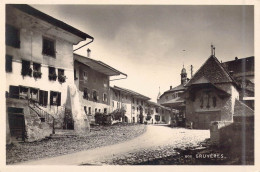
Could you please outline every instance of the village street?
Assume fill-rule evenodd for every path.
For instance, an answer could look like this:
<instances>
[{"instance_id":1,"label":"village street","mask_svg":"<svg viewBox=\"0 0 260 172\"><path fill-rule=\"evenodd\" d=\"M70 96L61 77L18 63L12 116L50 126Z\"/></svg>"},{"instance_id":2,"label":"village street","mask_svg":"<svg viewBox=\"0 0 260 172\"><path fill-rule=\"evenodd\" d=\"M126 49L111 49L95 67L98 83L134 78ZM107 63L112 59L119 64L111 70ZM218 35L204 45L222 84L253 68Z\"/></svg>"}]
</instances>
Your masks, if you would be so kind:
<instances>
[{"instance_id":1,"label":"village street","mask_svg":"<svg viewBox=\"0 0 260 172\"><path fill-rule=\"evenodd\" d=\"M108 146L106 146L88 150L61 156L50 158L34 161L27 161L18 165L102 165L117 164L115 160L122 159L123 156L127 160L124 164L133 164L137 162L130 162L131 160L134 161L142 162L156 158L160 158L174 154L176 149L184 149L188 147L195 147L209 137L209 130L192 130L181 128L171 128L166 126L148 125L145 133L131 140ZM139 157L135 157L142 153L142 159Z\"/></svg>"}]
</instances>

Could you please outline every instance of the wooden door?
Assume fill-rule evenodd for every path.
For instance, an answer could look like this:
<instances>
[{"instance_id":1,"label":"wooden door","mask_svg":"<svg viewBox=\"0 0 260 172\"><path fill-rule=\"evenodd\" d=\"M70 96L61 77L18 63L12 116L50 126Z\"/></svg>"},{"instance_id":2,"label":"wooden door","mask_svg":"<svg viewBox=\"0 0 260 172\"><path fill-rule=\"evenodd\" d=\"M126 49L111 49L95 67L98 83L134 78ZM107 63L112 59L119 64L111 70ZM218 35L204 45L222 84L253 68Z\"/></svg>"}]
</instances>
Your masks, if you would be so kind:
<instances>
[{"instance_id":1,"label":"wooden door","mask_svg":"<svg viewBox=\"0 0 260 172\"><path fill-rule=\"evenodd\" d=\"M12 140L19 141L25 141L25 122L24 118L23 109L21 108L8 108L8 114L9 124L10 132Z\"/></svg>"}]
</instances>

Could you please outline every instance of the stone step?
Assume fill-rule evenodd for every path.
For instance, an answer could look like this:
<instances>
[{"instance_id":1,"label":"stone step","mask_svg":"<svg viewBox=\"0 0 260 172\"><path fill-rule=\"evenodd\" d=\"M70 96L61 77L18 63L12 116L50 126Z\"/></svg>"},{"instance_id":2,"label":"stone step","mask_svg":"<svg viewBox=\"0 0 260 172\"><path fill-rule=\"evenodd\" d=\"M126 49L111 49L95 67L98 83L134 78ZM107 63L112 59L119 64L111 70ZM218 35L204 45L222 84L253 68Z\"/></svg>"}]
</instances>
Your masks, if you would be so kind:
<instances>
[{"instance_id":1,"label":"stone step","mask_svg":"<svg viewBox=\"0 0 260 172\"><path fill-rule=\"evenodd\" d=\"M70 138L75 137L78 135L74 134L52 134L51 133L50 138Z\"/></svg>"}]
</instances>

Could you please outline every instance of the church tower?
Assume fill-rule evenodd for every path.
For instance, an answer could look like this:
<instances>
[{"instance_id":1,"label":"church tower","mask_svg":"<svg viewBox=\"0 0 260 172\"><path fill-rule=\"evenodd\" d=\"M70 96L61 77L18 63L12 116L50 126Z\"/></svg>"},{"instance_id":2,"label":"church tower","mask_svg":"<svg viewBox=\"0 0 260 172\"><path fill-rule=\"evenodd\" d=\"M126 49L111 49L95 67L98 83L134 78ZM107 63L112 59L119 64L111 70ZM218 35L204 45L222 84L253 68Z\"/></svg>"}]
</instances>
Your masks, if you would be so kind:
<instances>
[{"instance_id":1,"label":"church tower","mask_svg":"<svg viewBox=\"0 0 260 172\"><path fill-rule=\"evenodd\" d=\"M159 92L157 98L157 103L159 103L160 97L161 95L160 90L160 86L159 88Z\"/></svg>"},{"instance_id":2,"label":"church tower","mask_svg":"<svg viewBox=\"0 0 260 172\"><path fill-rule=\"evenodd\" d=\"M181 71L181 85L182 85L186 84L187 80L187 76L186 69L185 70L184 66L183 64L183 69Z\"/></svg>"}]
</instances>

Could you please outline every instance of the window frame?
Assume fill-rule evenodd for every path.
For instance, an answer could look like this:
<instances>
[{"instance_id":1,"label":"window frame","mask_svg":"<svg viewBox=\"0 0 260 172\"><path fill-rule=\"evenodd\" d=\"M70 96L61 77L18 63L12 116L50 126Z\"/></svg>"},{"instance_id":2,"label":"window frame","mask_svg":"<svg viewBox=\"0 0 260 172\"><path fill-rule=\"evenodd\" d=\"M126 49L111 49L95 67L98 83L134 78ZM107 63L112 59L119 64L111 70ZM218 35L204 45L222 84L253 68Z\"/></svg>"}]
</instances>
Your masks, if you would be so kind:
<instances>
[{"instance_id":1,"label":"window frame","mask_svg":"<svg viewBox=\"0 0 260 172\"><path fill-rule=\"evenodd\" d=\"M83 87L83 99L89 100L90 98L90 90L89 89L85 87L84 89ZM85 95L86 93L86 97Z\"/></svg>"},{"instance_id":2,"label":"window frame","mask_svg":"<svg viewBox=\"0 0 260 172\"><path fill-rule=\"evenodd\" d=\"M45 36L43 36L42 39L42 53L43 55L51 57L56 58L56 40L50 38ZM46 41L50 41L53 42L53 54L49 54L45 52L48 50L44 50L45 46L44 48L44 43L45 39Z\"/></svg>"},{"instance_id":3,"label":"window frame","mask_svg":"<svg viewBox=\"0 0 260 172\"><path fill-rule=\"evenodd\" d=\"M19 48L21 47L20 43L21 45L20 33L20 29L16 27L9 24L6 24L5 40L5 44L8 46L10 46L14 48ZM8 37L8 32L11 35L16 35L17 37L15 41L13 40L9 40L12 38L16 38L12 36L13 37ZM11 30L12 28L14 32L15 31L16 33L13 32L13 34Z\"/></svg>"},{"instance_id":4,"label":"window frame","mask_svg":"<svg viewBox=\"0 0 260 172\"><path fill-rule=\"evenodd\" d=\"M9 55L6 54L5 65L5 71L9 73L11 73L13 70L12 64L13 58L13 56Z\"/></svg>"},{"instance_id":5,"label":"window frame","mask_svg":"<svg viewBox=\"0 0 260 172\"><path fill-rule=\"evenodd\" d=\"M59 106L61 105L61 92L54 91L50 91L50 105L54 105ZM56 102L53 101L54 95L53 94L55 93L58 94L54 96L56 96Z\"/></svg>"},{"instance_id":6,"label":"window frame","mask_svg":"<svg viewBox=\"0 0 260 172\"><path fill-rule=\"evenodd\" d=\"M107 94L108 93L103 93L103 102L107 102L108 101Z\"/></svg>"},{"instance_id":7,"label":"window frame","mask_svg":"<svg viewBox=\"0 0 260 172\"><path fill-rule=\"evenodd\" d=\"M95 90L93 89L92 93L92 97L94 102L98 102L99 100L98 94L97 90ZM96 93L96 96L94 96L94 93Z\"/></svg>"},{"instance_id":8,"label":"window frame","mask_svg":"<svg viewBox=\"0 0 260 172\"><path fill-rule=\"evenodd\" d=\"M56 81L58 76L57 77L56 68L55 67L49 66L48 69L48 77L50 81ZM52 68L54 72L51 72Z\"/></svg>"},{"instance_id":9,"label":"window frame","mask_svg":"<svg viewBox=\"0 0 260 172\"><path fill-rule=\"evenodd\" d=\"M23 77L28 76L32 77L30 76L32 76L31 61L26 60L22 59L22 67L21 74Z\"/></svg>"}]
</instances>

